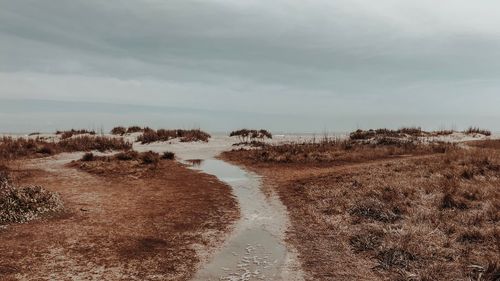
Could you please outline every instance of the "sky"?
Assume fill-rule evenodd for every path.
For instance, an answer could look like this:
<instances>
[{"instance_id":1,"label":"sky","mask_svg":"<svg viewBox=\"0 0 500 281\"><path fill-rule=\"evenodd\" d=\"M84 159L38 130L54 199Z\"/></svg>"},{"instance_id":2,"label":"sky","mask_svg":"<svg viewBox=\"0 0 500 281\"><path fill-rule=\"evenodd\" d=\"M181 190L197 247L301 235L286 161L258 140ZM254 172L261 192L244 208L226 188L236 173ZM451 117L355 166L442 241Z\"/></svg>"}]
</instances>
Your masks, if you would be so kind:
<instances>
[{"instance_id":1,"label":"sky","mask_svg":"<svg viewBox=\"0 0 500 281\"><path fill-rule=\"evenodd\" d=\"M274 0L208 0L202 1L132 0L0 0L0 131L54 130L66 127L109 128L115 125L148 125L154 127L199 127L211 131L225 131L242 127L268 128L274 131L305 132L346 131L358 128L420 126L429 129L461 129L474 124L500 132L500 2L495 0L377 0Z\"/></svg>"}]
</instances>

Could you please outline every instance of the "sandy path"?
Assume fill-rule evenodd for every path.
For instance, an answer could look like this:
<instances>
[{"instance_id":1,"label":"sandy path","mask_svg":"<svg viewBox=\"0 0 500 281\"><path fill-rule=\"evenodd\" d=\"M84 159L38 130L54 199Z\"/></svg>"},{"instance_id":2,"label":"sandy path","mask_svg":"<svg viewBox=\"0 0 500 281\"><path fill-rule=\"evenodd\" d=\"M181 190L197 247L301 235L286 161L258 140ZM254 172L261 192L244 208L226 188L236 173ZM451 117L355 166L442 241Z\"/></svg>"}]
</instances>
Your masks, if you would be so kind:
<instances>
[{"instance_id":1,"label":"sandy path","mask_svg":"<svg viewBox=\"0 0 500 281\"><path fill-rule=\"evenodd\" d=\"M216 137L208 143L183 143L140 145L136 145L135 150L174 151L179 160L202 159L194 168L215 176L232 187L240 207L241 218L219 251L212 255L200 269L194 279L202 281L217 280L241 281L245 280L303 280L302 274L295 251L284 242L285 231L289 223L288 215L284 206L274 194L264 194L260 177L239 167L214 158L221 152L231 148L232 139L223 137Z\"/></svg>"}]
</instances>

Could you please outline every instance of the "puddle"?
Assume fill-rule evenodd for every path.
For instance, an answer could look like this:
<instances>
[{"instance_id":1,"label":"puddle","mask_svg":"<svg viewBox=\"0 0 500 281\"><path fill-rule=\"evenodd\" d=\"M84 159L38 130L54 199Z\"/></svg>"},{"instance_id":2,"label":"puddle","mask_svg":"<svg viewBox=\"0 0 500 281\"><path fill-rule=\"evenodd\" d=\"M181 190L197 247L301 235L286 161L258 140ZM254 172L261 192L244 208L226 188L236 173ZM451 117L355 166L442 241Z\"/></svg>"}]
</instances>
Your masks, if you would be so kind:
<instances>
[{"instance_id":1,"label":"puddle","mask_svg":"<svg viewBox=\"0 0 500 281\"><path fill-rule=\"evenodd\" d=\"M261 190L261 180L259 176L241 169L237 166L215 159L202 160L198 159L196 161L190 160L183 161L188 164L192 163L193 168L215 176L231 186L240 206L241 219L222 247L196 275L194 280L206 281L225 280L230 281L249 280L282 280L282 273L287 255L287 250L282 239L286 218L283 207L279 201L266 197Z\"/></svg>"}]
</instances>

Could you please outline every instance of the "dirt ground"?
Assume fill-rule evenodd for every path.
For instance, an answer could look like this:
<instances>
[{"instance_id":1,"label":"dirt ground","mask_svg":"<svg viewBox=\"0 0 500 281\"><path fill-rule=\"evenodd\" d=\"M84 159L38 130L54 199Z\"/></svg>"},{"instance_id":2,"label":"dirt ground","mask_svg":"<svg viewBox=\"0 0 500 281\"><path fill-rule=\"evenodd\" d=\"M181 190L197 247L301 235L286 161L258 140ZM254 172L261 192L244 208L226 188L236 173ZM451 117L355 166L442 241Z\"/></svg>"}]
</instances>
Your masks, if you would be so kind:
<instances>
[{"instance_id":1,"label":"dirt ground","mask_svg":"<svg viewBox=\"0 0 500 281\"><path fill-rule=\"evenodd\" d=\"M229 227L239 216L237 204L231 193L230 187L218 181L215 177L191 170L175 161L161 161L158 167L111 177L91 169L87 171L67 164L76 157L70 153L34 160L18 165L17 180L18 184L36 184L60 193L65 206L65 212L52 217L21 224L12 224L0 230L0 280L188 280L207 253L222 242ZM123 170L127 166L110 166L110 169ZM29 172L23 168L29 166Z\"/></svg>"},{"instance_id":2,"label":"dirt ground","mask_svg":"<svg viewBox=\"0 0 500 281\"><path fill-rule=\"evenodd\" d=\"M307 280L500 280L500 226L499 222L500 204L500 156L498 151L464 152L417 156L406 156L367 161L360 163L344 163L332 165L318 165L299 163L267 163L248 160L239 152L222 154L223 159L246 167L264 176L266 185L274 188L290 214L291 226L288 231L288 239L298 250L303 269Z\"/></svg>"}]
</instances>

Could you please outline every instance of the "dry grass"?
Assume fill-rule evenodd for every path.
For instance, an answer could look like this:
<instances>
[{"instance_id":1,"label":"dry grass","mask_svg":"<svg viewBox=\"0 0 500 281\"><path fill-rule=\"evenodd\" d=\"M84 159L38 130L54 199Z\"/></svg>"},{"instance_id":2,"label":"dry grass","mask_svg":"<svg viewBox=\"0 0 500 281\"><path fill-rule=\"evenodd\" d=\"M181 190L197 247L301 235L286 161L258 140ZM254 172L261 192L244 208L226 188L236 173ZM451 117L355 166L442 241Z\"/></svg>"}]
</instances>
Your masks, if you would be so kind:
<instances>
[{"instance_id":1,"label":"dry grass","mask_svg":"<svg viewBox=\"0 0 500 281\"><path fill-rule=\"evenodd\" d=\"M420 137L428 135L429 133L424 131L419 127L409 127L403 128L397 130L393 130L382 128L381 129L359 130L355 131L350 134L350 140L365 140L382 137L400 138L407 137Z\"/></svg>"},{"instance_id":2,"label":"dry grass","mask_svg":"<svg viewBox=\"0 0 500 281\"><path fill-rule=\"evenodd\" d=\"M403 140L391 138L381 138L374 142L361 142L348 140L332 139L326 139L320 142L291 143L275 145L261 145L260 149L246 150L242 149L233 151L227 154L228 157L236 159L243 158L256 163L288 163L295 164L297 163L319 165L330 164L339 164L351 162L359 162L377 159L406 155L420 155L438 153L443 153L449 150L455 149L455 145L447 143L438 142L426 144L423 144L409 140Z\"/></svg>"},{"instance_id":3,"label":"dry grass","mask_svg":"<svg viewBox=\"0 0 500 281\"><path fill-rule=\"evenodd\" d=\"M487 136L491 136L491 131L484 129L482 129L478 127L473 127L471 126L466 130L462 132L469 135L479 134Z\"/></svg>"},{"instance_id":4,"label":"dry grass","mask_svg":"<svg viewBox=\"0 0 500 281\"><path fill-rule=\"evenodd\" d=\"M200 141L207 142L211 136L207 133L198 129L188 130L184 130L180 129L174 130L159 129L159 130L148 129L144 131L142 135L138 136L137 141L143 143L141 144L146 144L154 142L163 141L168 141L179 137L181 142L191 142Z\"/></svg>"},{"instance_id":5,"label":"dry grass","mask_svg":"<svg viewBox=\"0 0 500 281\"><path fill-rule=\"evenodd\" d=\"M61 135L61 139L65 139L70 138L76 135L81 135L85 134L94 135L97 133L93 130L89 130L83 129L78 130L72 129L71 130L63 131L57 131L56 133L57 135Z\"/></svg>"},{"instance_id":6,"label":"dry grass","mask_svg":"<svg viewBox=\"0 0 500 281\"><path fill-rule=\"evenodd\" d=\"M115 135L119 135L122 136L126 134L129 134L143 132L150 130L152 130L148 127L133 126L129 126L128 128L121 126L116 126L118 127L114 127L111 131L111 134Z\"/></svg>"},{"instance_id":7,"label":"dry grass","mask_svg":"<svg viewBox=\"0 0 500 281\"><path fill-rule=\"evenodd\" d=\"M425 131L418 127L404 127L397 130L386 129L384 128L379 129L361 130L354 131L350 135L350 140L369 140L383 138L399 138L397 139L405 138L414 139L424 137L428 137L447 136L456 132L453 130L449 130ZM465 134L481 134L487 136L491 136L491 131L482 129L475 127L471 127L466 130L462 132Z\"/></svg>"},{"instance_id":8,"label":"dry grass","mask_svg":"<svg viewBox=\"0 0 500 281\"><path fill-rule=\"evenodd\" d=\"M491 139L489 140L484 140L467 142L467 145L475 147L483 148L496 149L500 149L500 139Z\"/></svg>"},{"instance_id":9,"label":"dry grass","mask_svg":"<svg viewBox=\"0 0 500 281\"><path fill-rule=\"evenodd\" d=\"M3 165L0 169L0 226L11 223L22 223L33 220L49 213L53 213L62 210L63 205L58 194L53 192L48 191L39 186L30 186L20 187L12 185L8 172L8 168Z\"/></svg>"},{"instance_id":10,"label":"dry grass","mask_svg":"<svg viewBox=\"0 0 500 281\"><path fill-rule=\"evenodd\" d=\"M310 150L301 148L289 158L294 161L285 163L278 161L268 162L267 158L255 157L255 151L235 151L227 153L222 157L251 166L273 183L290 214L292 226L289 234L290 240L297 248L304 268L308 274L307 280L499 280L500 276L500 188L500 152L490 150L447 148L437 154L400 159L386 159L385 154L371 153L382 148L364 146L361 151L373 156L355 156L358 150L350 148L346 153L354 160L344 166L305 166L303 158L294 157ZM280 147L278 157L298 147L293 145ZM321 156L314 159L320 164L325 157ZM323 155L323 148L314 146ZM433 151L425 149L429 154Z\"/></svg>"},{"instance_id":11,"label":"dry grass","mask_svg":"<svg viewBox=\"0 0 500 281\"><path fill-rule=\"evenodd\" d=\"M126 141L121 138L114 138L99 136L78 136L69 139L62 140L56 144L61 150L65 152L86 151L97 150L102 152L106 151L115 150L126 150L132 148L132 144Z\"/></svg>"},{"instance_id":12,"label":"dry grass","mask_svg":"<svg viewBox=\"0 0 500 281\"><path fill-rule=\"evenodd\" d=\"M127 129L125 127L119 126L118 127L114 127L111 131L111 134L115 135L119 135L122 136L126 134L127 133Z\"/></svg>"},{"instance_id":13,"label":"dry grass","mask_svg":"<svg viewBox=\"0 0 500 281\"><path fill-rule=\"evenodd\" d=\"M163 156L160 156L160 154L152 151L142 152L140 153L136 151L132 150L128 150L126 151L117 153L111 156L96 156L92 153L87 153L83 155L80 161L84 162L97 161L103 161L107 162L114 161L142 161L143 164L151 164L158 163L162 159L173 159L169 158L171 153L174 158L174 154L170 152L165 152ZM165 153L167 156L169 157L165 157Z\"/></svg>"},{"instance_id":14,"label":"dry grass","mask_svg":"<svg viewBox=\"0 0 500 281\"><path fill-rule=\"evenodd\" d=\"M97 156L92 153L86 153L79 161L75 161L70 164L70 166L75 167L90 173L111 177L130 177L135 178L140 177L150 172L153 172L159 168L162 160L171 160L175 158L175 154L171 152L166 152L162 155L152 151L142 152L140 153L132 149L109 156Z\"/></svg>"},{"instance_id":15,"label":"dry grass","mask_svg":"<svg viewBox=\"0 0 500 281\"><path fill-rule=\"evenodd\" d=\"M56 144L52 142L47 142L38 137L29 139L25 138L20 138L2 137L0 140L0 159L15 159L20 157L39 156L43 156L50 155L55 153Z\"/></svg>"},{"instance_id":16,"label":"dry grass","mask_svg":"<svg viewBox=\"0 0 500 281\"><path fill-rule=\"evenodd\" d=\"M129 128L128 126L126 133L128 134L140 132L144 132L144 131L149 129L150 128L146 127L143 128L139 126L130 126Z\"/></svg>"},{"instance_id":17,"label":"dry grass","mask_svg":"<svg viewBox=\"0 0 500 281\"><path fill-rule=\"evenodd\" d=\"M20 138L4 137L0 138L0 159L16 159L26 157L41 157L63 152L88 151L94 150L103 151L129 149L132 147L132 143L127 142L120 138L111 138L100 136L92 136L86 135L84 136L77 136L64 139L58 142L45 140L40 138Z\"/></svg>"}]
</instances>

